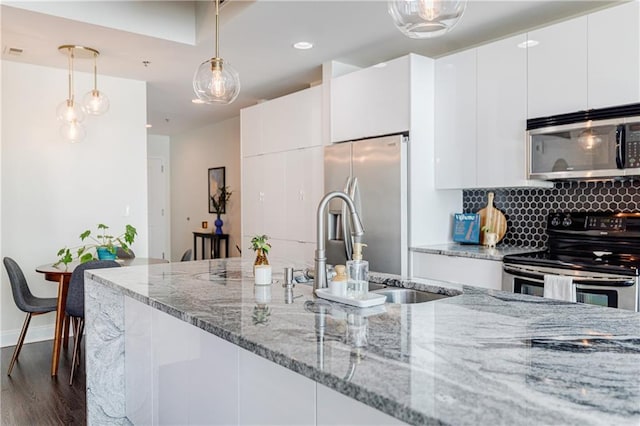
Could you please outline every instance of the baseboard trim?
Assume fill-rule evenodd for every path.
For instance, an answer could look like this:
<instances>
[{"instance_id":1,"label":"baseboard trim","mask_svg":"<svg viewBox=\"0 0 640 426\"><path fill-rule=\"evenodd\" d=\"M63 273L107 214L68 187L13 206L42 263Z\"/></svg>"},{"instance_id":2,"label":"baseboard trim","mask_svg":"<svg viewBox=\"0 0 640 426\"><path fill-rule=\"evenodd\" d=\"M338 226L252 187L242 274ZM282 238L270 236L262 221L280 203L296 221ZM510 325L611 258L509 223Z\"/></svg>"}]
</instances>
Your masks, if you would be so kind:
<instances>
[{"instance_id":1,"label":"baseboard trim","mask_svg":"<svg viewBox=\"0 0 640 426\"><path fill-rule=\"evenodd\" d=\"M46 324L48 325L33 326L29 326L24 344L49 340L53 340L54 334L54 324ZM21 329L3 331L0 335L0 347L16 346L20 333ZM70 330L70 335L72 335L72 330Z\"/></svg>"}]
</instances>

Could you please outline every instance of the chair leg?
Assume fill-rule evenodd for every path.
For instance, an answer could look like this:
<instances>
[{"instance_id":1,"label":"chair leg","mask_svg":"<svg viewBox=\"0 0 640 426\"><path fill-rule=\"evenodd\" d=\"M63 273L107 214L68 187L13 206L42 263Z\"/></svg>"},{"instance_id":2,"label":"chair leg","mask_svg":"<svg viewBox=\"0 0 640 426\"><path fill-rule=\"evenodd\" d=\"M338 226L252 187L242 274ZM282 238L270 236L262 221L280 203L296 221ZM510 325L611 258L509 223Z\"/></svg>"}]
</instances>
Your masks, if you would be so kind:
<instances>
[{"instance_id":1,"label":"chair leg","mask_svg":"<svg viewBox=\"0 0 640 426\"><path fill-rule=\"evenodd\" d=\"M7 375L11 375L12 370L21 350L26 334L31 319L33 314L31 313L27 313L18 341L11 360Z\"/></svg>"},{"instance_id":2,"label":"chair leg","mask_svg":"<svg viewBox=\"0 0 640 426\"><path fill-rule=\"evenodd\" d=\"M84 327L84 318L74 318L74 343L72 363L70 378L69 384L72 385L76 366L80 364L79 356L81 339Z\"/></svg>"}]
</instances>

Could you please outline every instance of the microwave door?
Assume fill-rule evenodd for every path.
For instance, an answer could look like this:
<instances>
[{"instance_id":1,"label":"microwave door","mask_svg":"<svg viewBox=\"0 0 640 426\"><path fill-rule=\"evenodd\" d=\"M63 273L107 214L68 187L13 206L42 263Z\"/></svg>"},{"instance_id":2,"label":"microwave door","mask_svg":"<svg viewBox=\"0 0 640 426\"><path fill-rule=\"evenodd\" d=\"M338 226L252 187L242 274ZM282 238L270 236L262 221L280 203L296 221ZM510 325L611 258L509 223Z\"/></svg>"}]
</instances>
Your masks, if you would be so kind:
<instances>
[{"instance_id":1,"label":"microwave door","mask_svg":"<svg viewBox=\"0 0 640 426\"><path fill-rule=\"evenodd\" d=\"M586 128L584 122L578 125L557 126L554 130L534 131L529 132L530 150L530 178L551 179L593 178L620 175L618 164L625 162L617 158L624 158L624 141L616 124L605 124Z\"/></svg>"}]
</instances>

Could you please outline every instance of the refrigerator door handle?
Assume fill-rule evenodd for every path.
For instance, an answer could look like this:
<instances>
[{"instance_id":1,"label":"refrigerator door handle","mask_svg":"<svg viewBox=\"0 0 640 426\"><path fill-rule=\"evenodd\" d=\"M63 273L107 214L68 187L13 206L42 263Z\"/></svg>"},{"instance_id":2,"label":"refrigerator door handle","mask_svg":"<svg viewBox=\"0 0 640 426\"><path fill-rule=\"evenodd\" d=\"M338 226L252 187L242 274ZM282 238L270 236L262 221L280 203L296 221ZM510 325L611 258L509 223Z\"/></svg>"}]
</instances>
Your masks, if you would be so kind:
<instances>
[{"instance_id":1,"label":"refrigerator door handle","mask_svg":"<svg viewBox=\"0 0 640 426\"><path fill-rule=\"evenodd\" d=\"M341 215L343 235L344 246L345 246L346 259L350 260L352 256L352 242L350 224L349 220L347 220L348 213L347 210L347 205L343 201ZM348 177L345 186L344 192L351 197L350 193L352 192L353 181L351 177Z\"/></svg>"}]
</instances>

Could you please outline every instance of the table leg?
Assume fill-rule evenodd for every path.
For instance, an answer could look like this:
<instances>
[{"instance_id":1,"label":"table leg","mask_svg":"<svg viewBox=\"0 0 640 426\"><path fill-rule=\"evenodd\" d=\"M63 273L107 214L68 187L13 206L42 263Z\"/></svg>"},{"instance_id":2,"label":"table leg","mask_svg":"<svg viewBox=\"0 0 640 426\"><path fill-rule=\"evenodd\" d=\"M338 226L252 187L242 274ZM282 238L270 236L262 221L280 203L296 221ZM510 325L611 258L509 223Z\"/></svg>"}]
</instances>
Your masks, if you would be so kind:
<instances>
[{"instance_id":1,"label":"table leg","mask_svg":"<svg viewBox=\"0 0 640 426\"><path fill-rule=\"evenodd\" d=\"M57 376L61 342L65 312L67 287L65 284L65 279L62 275L59 280L56 315L55 326L54 339L52 355L51 376Z\"/></svg>"},{"instance_id":2,"label":"table leg","mask_svg":"<svg viewBox=\"0 0 640 426\"><path fill-rule=\"evenodd\" d=\"M203 260L206 259L205 254L205 241L206 239L202 237L201 240L201 248L202 258Z\"/></svg>"},{"instance_id":3,"label":"table leg","mask_svg":"<svg viewBox=\"0 0 640 426\"><path fill-rule=\"evenodd\" d=\"M197 260L197 237L194 233L193 244L193 251L194 261Z\"/></svg>"},{"instance_id":4,"label":"table leg","mask_svg":"<svg viewBox=\"0 0 640 426\"><path fill-rule=\"evenodd\" d=\"M213 256L212 258L216 259L220 258L220 239L219 237L215 237L212 239L213 251Z\"/></svg>"}]
</instances>

